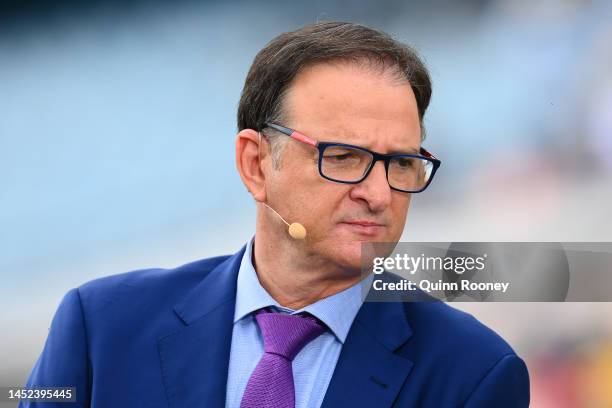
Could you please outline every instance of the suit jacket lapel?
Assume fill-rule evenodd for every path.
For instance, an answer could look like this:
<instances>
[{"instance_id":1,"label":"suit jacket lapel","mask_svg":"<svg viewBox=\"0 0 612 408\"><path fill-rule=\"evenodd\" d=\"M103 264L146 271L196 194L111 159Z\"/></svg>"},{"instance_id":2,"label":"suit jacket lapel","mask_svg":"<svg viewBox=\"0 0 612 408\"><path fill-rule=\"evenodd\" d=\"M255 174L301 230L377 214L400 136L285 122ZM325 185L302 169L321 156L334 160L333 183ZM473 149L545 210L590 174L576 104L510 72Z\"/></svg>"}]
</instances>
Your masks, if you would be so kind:
<instances>
[{"instance_id":1,"label":"suit jacket lapel","mask_svg":"<svg viewBox=\"0 0 612 408\"><path fill-rule=\"evenodd\" d=\"M352 325L342 350L323 402L322 407L329 408L342 406L353 407L387 407L391 406L411 370L413 362L393 352L410 338L412 332L406 318L402 303L391 302L364 302Z\"/></svg>"},{"instance_id":2,"label":"suit jacket lapel","mask_svg":"<svg viewBox=\"0 0 612 408\"><path fill-rule=\"evenodd\" d=\"M161 361L162 373L168 401L170 407L224 407L234 314L237 275L245 246L240 251L223 262L214 269L190 292L188 296L175 306L175 312L185 326L178 331L158 339L158 348Z\"/></svg>"}]
</instances>

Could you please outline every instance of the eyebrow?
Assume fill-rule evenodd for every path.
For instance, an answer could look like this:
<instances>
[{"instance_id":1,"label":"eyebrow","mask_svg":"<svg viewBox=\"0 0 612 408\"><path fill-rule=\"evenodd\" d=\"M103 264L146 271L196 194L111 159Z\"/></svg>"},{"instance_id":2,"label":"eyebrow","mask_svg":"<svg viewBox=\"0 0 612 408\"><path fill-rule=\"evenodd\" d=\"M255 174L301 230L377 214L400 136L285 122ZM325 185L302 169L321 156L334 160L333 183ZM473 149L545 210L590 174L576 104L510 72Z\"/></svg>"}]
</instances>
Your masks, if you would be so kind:
<instances>
[{"instance_id":1,"label":"eyebrow","mask_svg":"<svg viewBox=\"0 0 612 408\"><path fill-rule=\"evenodd\" d=\"M338 143L367 149L373 151L371 147L358 144L353 144L337 140L326 140L325 136L322 140L313 138L304 134L297 130L285 127L285 126L273 123L266 123L266 125L286 135L304 143L315 146L319 143ZM423 149L422 148L409 148L405 150L394 150L385 154L399 154L420 155Z\"/></svg>"},{"instance_id":2,"label":"eyebrow","mask_svg":"<svg viewBox=\"0 0 612 408\"><path fill-rule=\"evenodd\" d=\"M418 148L408 148L410 149L400 150L395 150L391 151L388 153L386 154L420 154L420 149Z\"/></svg>"},{"instance_id":3,"label":"eyebrow","mask_svg":"<svg viewBox=\"0 0 612 408\"><path fill-rule=\"evenodd\" d=\"M404 149L396 150L392 150L385 154L405 154L420 155L421 151L420 147L411 147ZM369 150L373 150L371 146L367 146L364 144L360 144L357 140L357 144L343 141L335 140L329 140L329 141L325 138L319 140L320 142L324 142L341 143L355 146L365 148Z\"/></svg>"},{"instance_id":4,"label":"eyebrow","mask_svg":"<svg viewBox=\"0 0 612 408\"><path fill-rule=\"evenodd\" d=\"M408 148L400 150L392 150L385 154L396 154L403 155L401 154L416 155L421 155L421 148L414 148L410 147L412 148ZM374 151L371 146L367 146L363 144L359 144L349 143L341 141L335 140L319 140L319 142L326 143L339 143L360 148L364 148L369 150Z\"/></svg>"}]
</instances>

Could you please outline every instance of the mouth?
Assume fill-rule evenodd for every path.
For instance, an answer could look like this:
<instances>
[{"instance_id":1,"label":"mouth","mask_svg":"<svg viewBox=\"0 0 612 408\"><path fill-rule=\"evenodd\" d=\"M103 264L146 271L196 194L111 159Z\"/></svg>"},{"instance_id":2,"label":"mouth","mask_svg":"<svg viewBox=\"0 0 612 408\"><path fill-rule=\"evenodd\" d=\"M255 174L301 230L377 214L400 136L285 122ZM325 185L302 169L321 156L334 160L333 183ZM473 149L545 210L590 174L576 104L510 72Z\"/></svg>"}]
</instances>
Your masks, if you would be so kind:
<instances>
[{"instance_id":1,"label":"mouth","mask_svg":"<svg viewBox=\"0 0 612 408\"><path fill-rule=\"evenodd\" d=\"M381 233L385 226L385 225L375 222L367 220L355 220L342 222L339 224L350 231L359 235L373 237Z\"/></svg>"}]
</instances>

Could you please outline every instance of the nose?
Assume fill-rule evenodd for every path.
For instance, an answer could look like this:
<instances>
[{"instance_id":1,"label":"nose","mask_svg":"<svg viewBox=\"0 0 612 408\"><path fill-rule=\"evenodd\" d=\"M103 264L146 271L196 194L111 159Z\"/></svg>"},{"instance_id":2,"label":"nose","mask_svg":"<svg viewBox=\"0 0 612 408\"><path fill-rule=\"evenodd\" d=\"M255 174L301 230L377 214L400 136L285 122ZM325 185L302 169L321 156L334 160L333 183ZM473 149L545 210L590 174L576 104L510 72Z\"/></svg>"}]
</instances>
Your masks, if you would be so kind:
<instances>
[{"instance_id":1,"label":"nose","mask_svg":"<svg viewBox=\"0 0 612 408\"><path fill-rule=\"evenodd\" d=\"M384 161L381 160L376 162L365 180L359 183L354 185L350 192L350 197L355 200L363 200L368 206L371 212L377 213L383 211L390 205L392 192L387 180Z\"/></svg>"}]
</instances>

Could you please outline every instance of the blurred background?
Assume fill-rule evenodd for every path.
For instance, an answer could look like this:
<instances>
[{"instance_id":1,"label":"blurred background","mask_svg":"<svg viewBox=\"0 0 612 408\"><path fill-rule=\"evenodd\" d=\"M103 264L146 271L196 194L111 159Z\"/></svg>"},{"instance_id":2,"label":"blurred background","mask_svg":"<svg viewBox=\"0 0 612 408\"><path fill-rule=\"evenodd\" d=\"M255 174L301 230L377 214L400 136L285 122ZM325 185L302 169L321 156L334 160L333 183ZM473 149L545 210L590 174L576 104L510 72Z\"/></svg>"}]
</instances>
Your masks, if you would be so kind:
<instances>
[{"instance_id":1,"label":"blurred background","mask_svg":"<svg viewBox=\"0 0 612 408\"><path fill-rule=\"evenodd\" d=\"M612 3L604 0L482 0L286 2L282 1L60 1L4 1L0 7L0 322L0 386L22 386L44 343L51 318L64 292L91 279L139 268L176 266L192 260L237 251L254 233L254 205L234 169L235 113L245 75L256 52L276 35L317 20L348 20L377 27L416 47L430 68L434 83L433 100L426 116L427 138L424 145L444 162L428 192L414 197L403 241L612 241ZM532 381L532 407L612 407L612 303L490 303L454 305L471 312L507 339L529 365Z\"/></svg>"}]
</instances>

